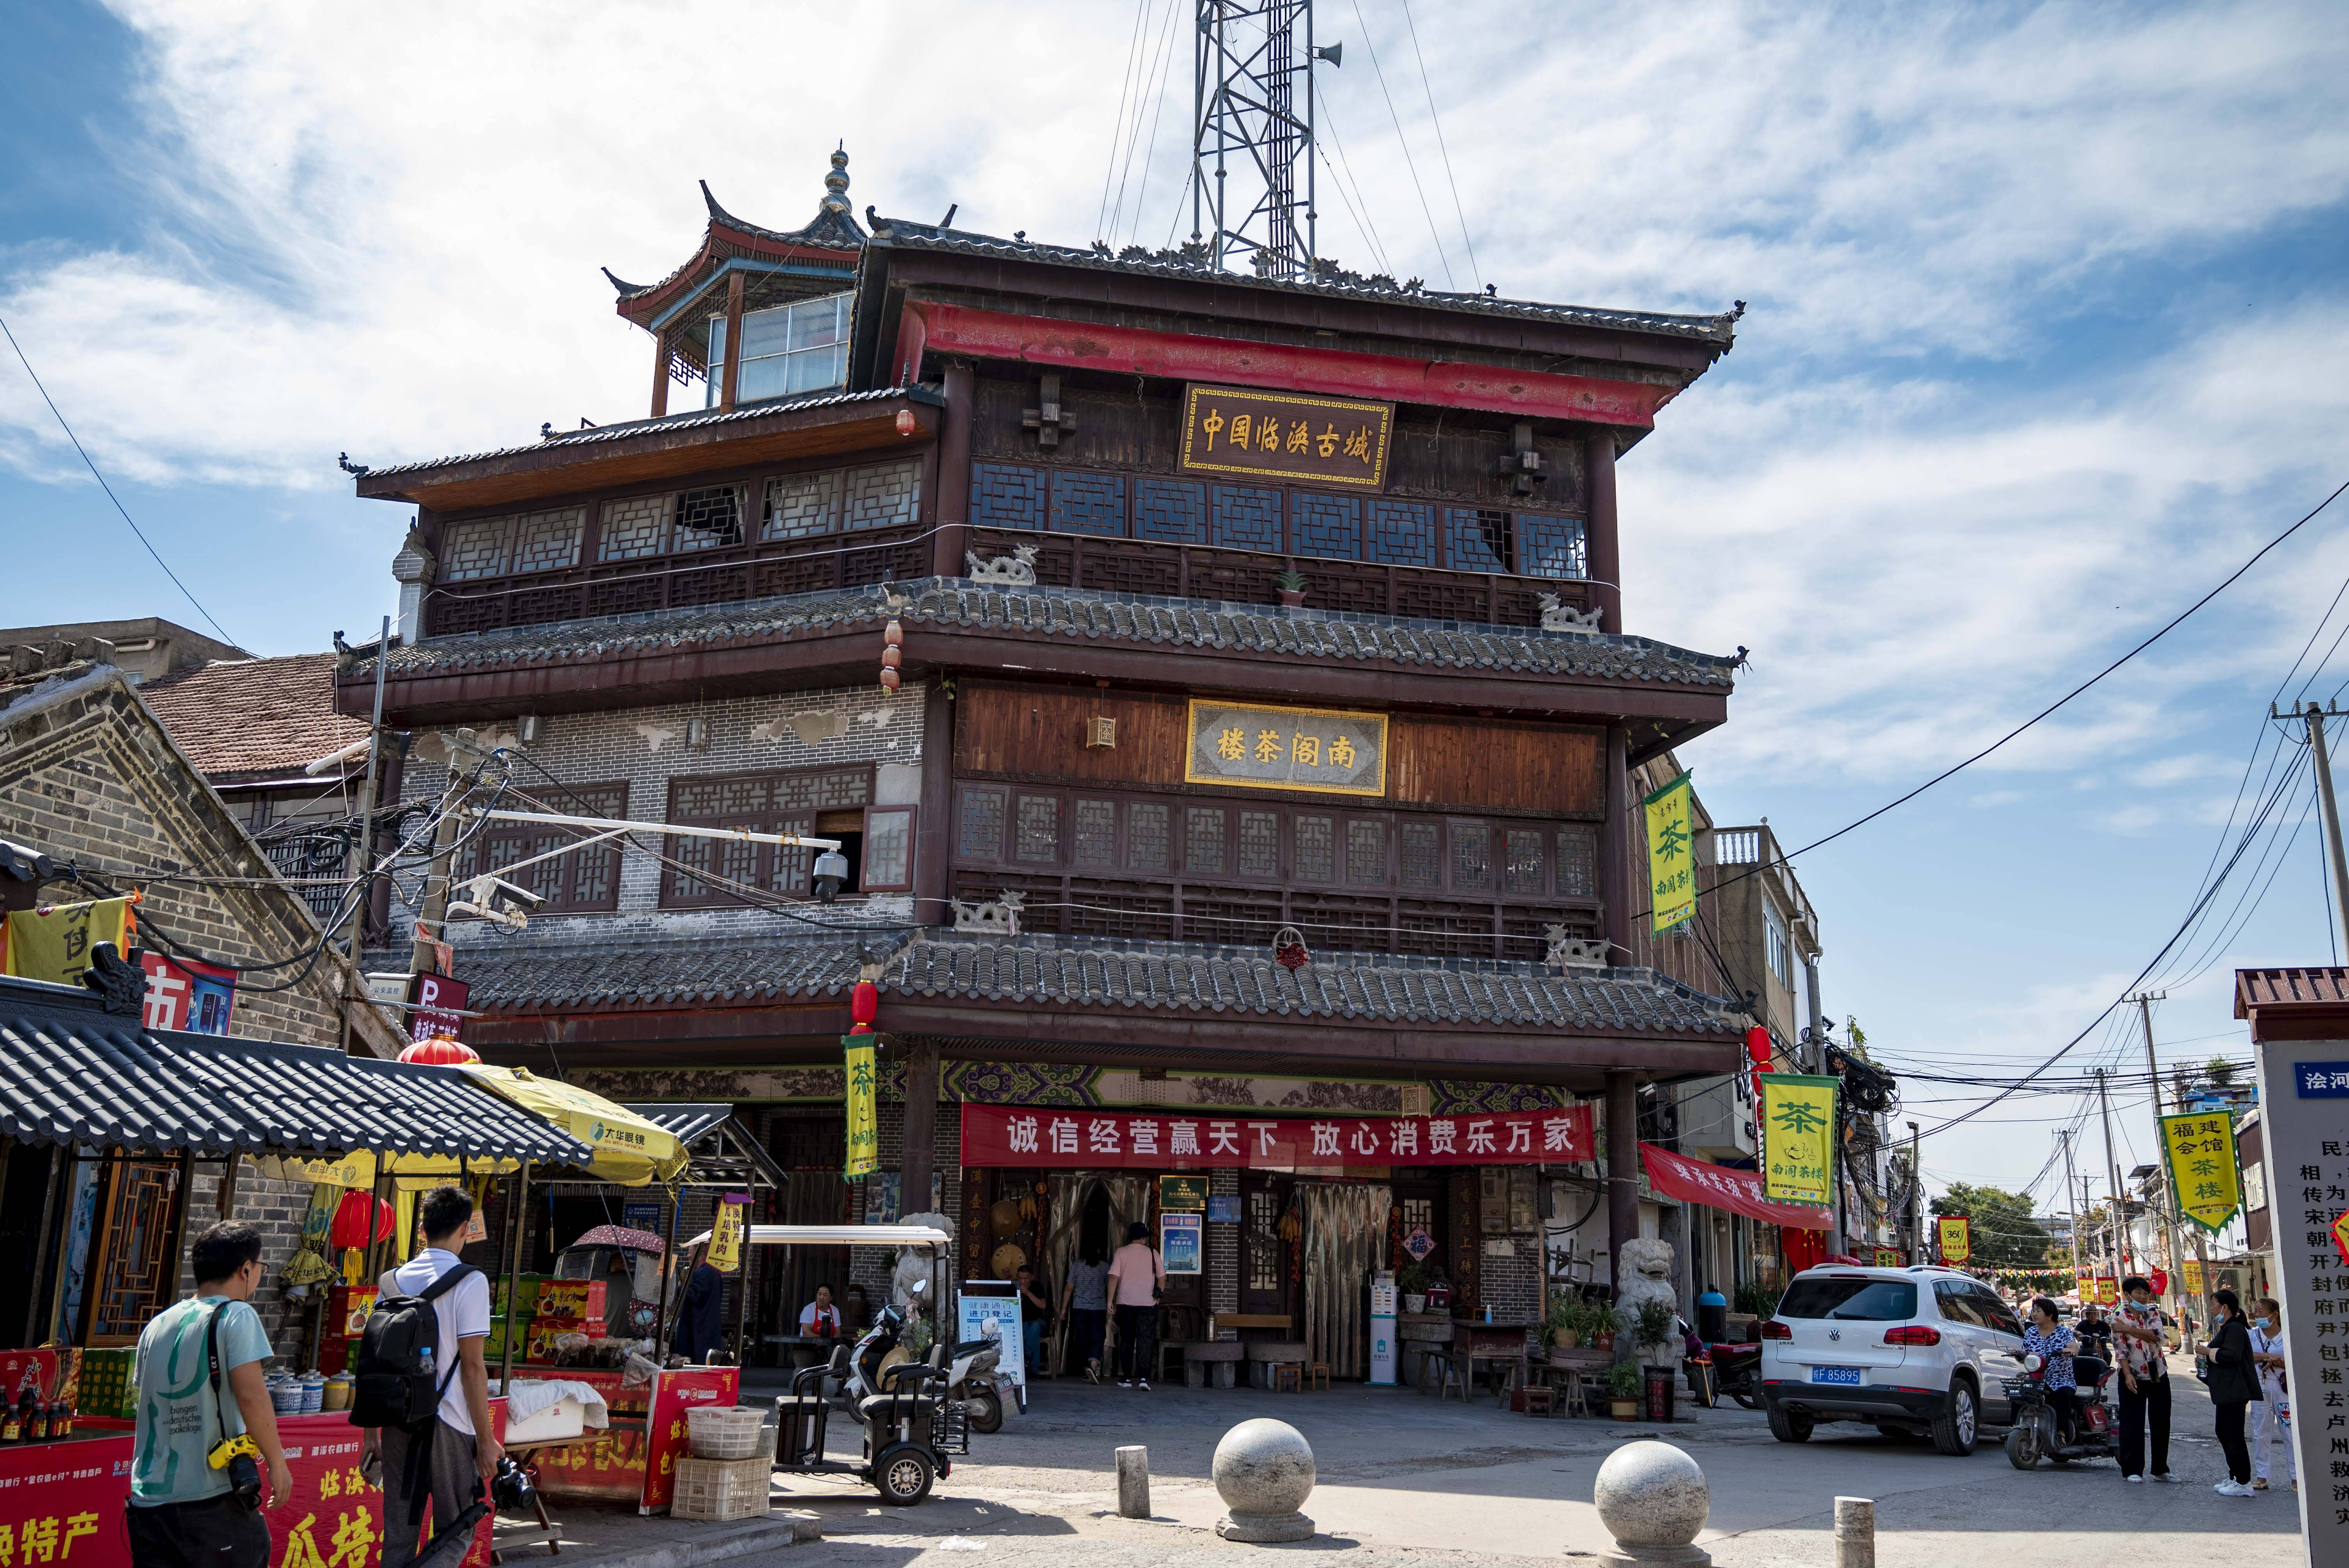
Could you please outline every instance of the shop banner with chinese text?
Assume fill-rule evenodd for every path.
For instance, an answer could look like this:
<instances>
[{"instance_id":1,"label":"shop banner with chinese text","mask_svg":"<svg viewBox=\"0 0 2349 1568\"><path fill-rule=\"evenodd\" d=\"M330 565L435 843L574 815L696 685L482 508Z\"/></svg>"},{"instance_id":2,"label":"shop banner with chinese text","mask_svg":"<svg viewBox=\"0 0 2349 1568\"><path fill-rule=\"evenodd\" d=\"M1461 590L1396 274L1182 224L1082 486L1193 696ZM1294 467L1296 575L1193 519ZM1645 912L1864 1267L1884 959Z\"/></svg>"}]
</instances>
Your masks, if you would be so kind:
<instances>
[{"instance_id":1,"label":"shop banner with chinese text","mask_svg":"<svg viewBox=\"0 0 2349 1568\"><path fill-rule=\"evenodd\" d=\"M1761 1124L1764 1145L1764 1193L1771 1201L1832 1208L1832 1140L1835 1119L1835 1099L1840 1080L1834 1077L1775 1073L1764 1076Z\"/></svg>"},{"instance_id":2,"label":"shop banner with chinese text","mask_svg":"<svg viewBox=\"0 0 2349 1568\"><path fill-rule=\"evenodd\" d=\"M719 1201L713 1219L711 1237L707 1256L709 1264L721 1274L732 1274L740 1267L748 1199L748 1193L727 1193Z\"/></svg>"},{"instance_id":3,"label":"shop banner with chinese text","mask_svg":"<svg viewBox=\"0 0 2349 1568\"><path fill-rule=\"evenodd\" d=\"M1942 1215L1936 1219L1936 1236L1940 1260L1944 1264L1962 1264L1971 1260L1971 1238L1970 1217L1961 1215Z\"/></svg>"},{"instance_id":4,"label":"shop banner with chinese text","mask_svg":"<svg viewBox=\"0 0 2349 1568\"><path fill-rule=\"evenodd\" d=\"M1697 893L1691 805L1692 797L1692 776L1686 771L1646 797L1643 802L1649 847L1652 931L1661 933L1692 917Z\"/></svg>"},{"instance_id":5,"label":"shop banner with chinese text","mask_svg":"<svg viewBox=\"0 0 2349 1568\"><path fill-rule=\"evenodd\" d=\"M874 1035L844 1036L846 1128L844 1176L851 1180L870 1175L878 1168L877 1140L877 1084Z\"/></svg>"},{"instance_id":6,"label":"shop banner with chinese text","mask_svg":"<svg viewBox=\"0 0 2349 1568\"><path fill-rule=\"evenodd\" d=\"M1728 1168L1685 1157L1643 1142L1640 1150L1651 1185L1657 1192L1678 1201L1723 1210L1767 1223L1805 1230L1825 1230L1832 1224L1828 1214L1816 1208L1772 1202L1764 1195L1761 1177L1755 1172Z\"/></svg>"},{"instance_id":7,"label":"shop banner with chinese text","mask_svg":"<svg viewBox=\"0 0 2349 1568\"><path fill-rule=\"evenodd\" d=\"M2240 1174L2231 1117L2223 1111L2165 1116L2158 1119L2172 1191L2178 1194L2180 1210L2186 1217L2214 1234L2234 1215L2240 1204Z\"/></svg>"},{"instance_id":8,"label":"shop banner with chinese text","mask_svg":"<svg viewBox=\"0 0 2349 1568\"><path fill-rule=\"evenodd\" d=\"M1125 1168L1170 1169L1239 1168L1281 1170L1355 1165L1464 1165L1580 1161L1595 1158L1590 1108L1581 1104L1554 1109L1440 1117L1252 1118L1187 1113L1150 1114L990 1106L965 1102L962 1108L962 1161L966 1166L1083 1169Z\"/></svg>"}]
</instances>

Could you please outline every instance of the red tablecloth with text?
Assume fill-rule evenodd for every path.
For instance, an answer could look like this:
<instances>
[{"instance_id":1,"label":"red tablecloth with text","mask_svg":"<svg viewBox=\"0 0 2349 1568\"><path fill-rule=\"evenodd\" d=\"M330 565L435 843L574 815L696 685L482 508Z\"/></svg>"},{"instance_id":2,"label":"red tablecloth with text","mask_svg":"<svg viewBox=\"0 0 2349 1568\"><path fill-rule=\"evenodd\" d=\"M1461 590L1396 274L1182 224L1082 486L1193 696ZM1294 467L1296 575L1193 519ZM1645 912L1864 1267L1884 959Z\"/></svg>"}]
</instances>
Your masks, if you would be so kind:
<instances>
[{"instance_id":1,"label":"red tablecloth with text","mask_svg":"<svg viewBox=\"0 0 2349 1568\"><path fill-rule=\"evenodd\" d=\"M646 1430L615 1429L593 1442L542 1449L533 1462L538 1484L550 1498L570 1498L636 1504L643 1514L666 1511L673 1499L677 1461L689 1454L685 1411L696 1404L734 1405L739 1399L740 1371L734 1367L698 1367L659 1372L649 1384L624 1385L619 1371L516 1367L516 1381L534 1376L584 1382L602 1391L615 1421L645 1418Z\"/></svg>"}]
</instances>

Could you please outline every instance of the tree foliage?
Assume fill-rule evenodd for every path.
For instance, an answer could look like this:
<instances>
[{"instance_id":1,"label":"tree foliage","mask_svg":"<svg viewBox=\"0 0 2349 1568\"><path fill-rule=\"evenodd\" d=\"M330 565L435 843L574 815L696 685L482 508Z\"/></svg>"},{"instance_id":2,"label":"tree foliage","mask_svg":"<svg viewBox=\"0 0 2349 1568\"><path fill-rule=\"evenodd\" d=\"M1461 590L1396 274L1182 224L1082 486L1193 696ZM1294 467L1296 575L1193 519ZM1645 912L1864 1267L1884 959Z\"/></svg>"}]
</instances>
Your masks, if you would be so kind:
<instances>
[{"instance_id":1,"label":"tree foliage","mask_svg":"<svg viewBox=\"0 0 2349 1568\"><path fill-rule=\"evenodd\" d=\"M1998 1267L2032 1268L2043 1264L2047 1257L2051 1238L2035 1222L2029 1198L1991 1186L1957 1182L1930 1202L1933 1215L1963 1214L1970 1218L1974 1263Z\"/></svg>"}]
</instances>

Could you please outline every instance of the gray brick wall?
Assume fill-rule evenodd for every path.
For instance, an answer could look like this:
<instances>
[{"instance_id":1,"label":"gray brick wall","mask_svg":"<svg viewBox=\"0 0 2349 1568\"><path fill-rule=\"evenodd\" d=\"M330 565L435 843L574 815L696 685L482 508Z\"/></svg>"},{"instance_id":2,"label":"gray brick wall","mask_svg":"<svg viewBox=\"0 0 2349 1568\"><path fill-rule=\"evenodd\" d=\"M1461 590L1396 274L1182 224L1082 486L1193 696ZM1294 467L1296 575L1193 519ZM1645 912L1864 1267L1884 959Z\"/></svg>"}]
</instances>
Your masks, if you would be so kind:
<instances>
[{"instance_id":1,"label":"gray brick wall","mask_svg":"<svg viewBox=\"0 0 2349 1568\"><path fill-rule=\"evenodd\" d=\"M874 686L545 717L538 741L519 748L511 719L475 726L480 746L512 748L530 758L512 766L512 792L535 799L512 801L519 810L575 810L545 773L571 786L627 784L626 813L636 820L666 820L671 779L866 763L876 765L875 801L915 804L918 795L926 697L921 686L887 694ZM648 854L626 853L622 860L616 914L537 916L532 931L554 940L594 941L630 937L740 936L807 928L770 910L728 909L664 911L659 908L660 864ZM402 802L437 801L449 785L445 748L437 733L421 736L403 779ZM910 918L910 896L883 895L828 910L828 923L901 923ZM409 942L419 888L411 878L393 904L396 942ZM448 938L456 948L509 938L479 922L452 923ZM705 743L688 746L689 725L698 718L707 722Z\"/></svg>"},{"instance_id":2,"label":"gray brick wall","mask_svg":"<svg viewBox=\"0 0 2349 1568\"><path fill-rule=\"evenodd\" d=\"M1211 1222L1206 1225L1206 1246L1210 1292L1209 1311L1216 1313L1238 1312L1240 1304L1240 1225L1237 1222ZM1209 1196L1237 1199L1240 1191L1240 1171L1219 1167L1209 1171Z\"/></svg>"}]
</instances>

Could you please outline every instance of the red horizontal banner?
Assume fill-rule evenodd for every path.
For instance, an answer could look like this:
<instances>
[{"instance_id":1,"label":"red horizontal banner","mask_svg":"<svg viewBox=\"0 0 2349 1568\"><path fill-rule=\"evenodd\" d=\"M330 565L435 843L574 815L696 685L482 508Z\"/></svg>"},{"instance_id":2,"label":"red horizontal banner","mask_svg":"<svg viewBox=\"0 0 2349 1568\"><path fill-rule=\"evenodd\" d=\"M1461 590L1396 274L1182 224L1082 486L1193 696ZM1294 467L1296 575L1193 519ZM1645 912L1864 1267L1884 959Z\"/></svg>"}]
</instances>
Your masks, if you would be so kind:
<instances>
[{"instance_id":1,"label":"red horizontal banner","mask_svg":"<svg viewBox=\"0 0 2349 1568\"><path fill-rule=\"evenodd\" d=\"M1832 1222L1826 1210L1771 1201L1764 1196L1761 1177L1755 1172L1727 1168L1689 1159L1644 1142L1640 1146L1651 1183L1658 1192L1682 1202L1726 1210L1768 1223L1810 1230L1828 1230Z\"/></svg>"},{"instance_id":2,"label":"red horizontal banner","mask_svg":"<svg viewBox=\"0 0 2349 1568\"><path fill-rule=\"evenodd\" d=\"M1111 1112L966 1104L962 1108L962 1162L968 1166L1084 1169L1125 1168L1179 1170L1218 1168L1288 1169L1355 1165L1467 1165L1582 1161L1593 1159L1592 1116L1585 1104L1547 1110L1441 1117L1268 1118Z\"/></svg>"}]
</instances>

